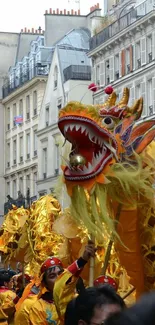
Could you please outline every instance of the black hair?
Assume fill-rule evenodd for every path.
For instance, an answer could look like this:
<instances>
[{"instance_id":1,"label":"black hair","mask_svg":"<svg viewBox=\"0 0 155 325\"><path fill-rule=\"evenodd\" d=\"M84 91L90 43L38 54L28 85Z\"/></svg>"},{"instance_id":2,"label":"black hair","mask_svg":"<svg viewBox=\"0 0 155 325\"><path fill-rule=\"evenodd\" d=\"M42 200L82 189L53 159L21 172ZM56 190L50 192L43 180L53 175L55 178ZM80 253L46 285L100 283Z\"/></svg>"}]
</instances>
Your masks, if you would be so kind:
<instances>
[{"instance_id":1,"label":"black hair","mask_svg":"<svg viewBox=\"0 0 155 325\"><path fill-rule=\"evenodd\" d=\"M155 291L151 293L143 296L139 302L130 308L124 311L116 316L112 316L107 320L105 324L108 325L149 325L154 325L155 323Z\"/></svg>"},{"instance_id":2,"label":"black hair","mask_svg":"<svg viewBox=\"0 0 155 325\"><path fill-rule=\"evenodd\" d=\"M4 274L0 274L0 286L4 286L5 282L8 283L9 283L12 277L13 276L11 276L7 273L2 273Z\"/></svg>"},{"instance_id":3,"label":"black hair","mask_svg":"<svg viewBox=\"0 0 155 325\"><path fill-rule=\"evenodd\" d=\"M100 287L94 287L86 289L75 299L69 303L66 310L65 319L65 325L67 325L72 324L77 325L80 319L84 321L89 324L91 319L93 316L95 307L101 307L102 305L113 304L119 305L122 310L125 306L125 304L123 300L115 291L111 286L107 285L104 285Z\"/></svg>"}]
</instances>

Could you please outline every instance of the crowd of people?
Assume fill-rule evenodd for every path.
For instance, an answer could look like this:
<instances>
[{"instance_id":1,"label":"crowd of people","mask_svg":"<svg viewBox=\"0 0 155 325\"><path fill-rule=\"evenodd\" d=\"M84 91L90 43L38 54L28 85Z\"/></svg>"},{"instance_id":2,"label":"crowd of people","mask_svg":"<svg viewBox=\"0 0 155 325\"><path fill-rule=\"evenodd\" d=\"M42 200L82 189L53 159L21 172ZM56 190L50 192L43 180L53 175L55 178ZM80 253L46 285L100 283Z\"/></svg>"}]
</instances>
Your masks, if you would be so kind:
<instances>
[{"instance_id":1,"label":"crowd of people","mask_svg":"<svg viewBox=\"0 0 155 325\"><path fill-rule=\"evenodd\" d=\"M10 269L0 269L0 324L3 325L13 324L18 325L46 325L50 324L54 325L58 324L71 325L138 325L155 324L155 293L151 293L141 299L138 303L131 307L127 308L122 298L117 293L117 284L114 280L107 276L101 276L94 281L94 286L86 288L80 275L82 270L88 262L90 258L95 256L95 248L93 243L89 242L84 251L83 255L66 269L64 269L61 260L56 257L50 257L42 264L39 277L37 280L24 273L22 269L18 266L16 272Z\"/></svg>"}]
</instances>

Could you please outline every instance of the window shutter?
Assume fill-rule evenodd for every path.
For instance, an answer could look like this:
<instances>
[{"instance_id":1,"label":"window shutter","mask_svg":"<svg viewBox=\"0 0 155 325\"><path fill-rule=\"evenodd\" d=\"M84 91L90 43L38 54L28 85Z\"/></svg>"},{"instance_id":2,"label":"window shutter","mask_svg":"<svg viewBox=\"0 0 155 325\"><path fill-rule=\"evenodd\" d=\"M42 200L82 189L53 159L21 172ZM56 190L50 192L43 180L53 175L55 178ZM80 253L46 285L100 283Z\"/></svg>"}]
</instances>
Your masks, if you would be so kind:
<instances>
[{"instance_id":1,"label":"window shutter","mask_svg":"<svg viewBox=\"0 0 155 325\"><path fill-rule=\"evenodd\" d=\"M147 116L146 100L146 82L142 82L141 85L141 94L143 98L143 111L142 115L143 117Z\"/></svg>"},{"instance_id":2,"label":"window shutter","mask_svg":"<svg viewBox=\"0 0 155 325\"><path fill-rule=\"evenodd\" d=\"M125 50L126 49L122 50L121 55L121 73L122 77L125 76Z\"/></svg>"},{"instance_id":3,"label":"window shutter","mask_svg":"<svg viewBox=\"0 0 155 325\"><path fill-rule=\"evenodd\" d=\"M135 87L131 87L130 90L130 95L129 106L132 106L134 104L135 98Z\"/></svg>"},{"instance_id":4,"label":"window shutter","mask_svg":"<svg viewBox=\"0 0 155 325\"><path fill-rule=\"evenodd\" d=\"M155 114L155 76L152 80L153 90L153 111Z\"/></svg>"},{"instance_id":5,"label":"window shutter","mask_svg":"<svg viewBox=\"0 0 155 325\"><path fill-rule=\"evenodd\" d=\"M113 82L114 80L114 56L109 59L110 73L110 82Z\"/></svg>"},{"instance_id":6,"label":"window shutter","mask_svg":"<svg viewBox=\"0 0 155 325\"><path fill-rule=\"evenodd\" d=\"M146 63L146 37L143 37L141 40L141 65L145 65Z\"/></svg>"},{"instance_id":7,"label":"window shutter","mask_svg":"<svg viewBox=\"0 0 155 325\"><path fill-rule=\"evenodd\" d=\"M100 84L101 88L103 86L105 86L105 61L102 61L100 64Z\"/></svg>"},{"instance_id":8,"label":"window shutter","mask_svg":"<svg viewBox=\"0 0 155 325\"><path fill-rule=\"evenodd\" d=\"M131 44L129 49L130 53L130 72L134 71L133 70L133 47Z\"/></svg>"},{"instance_id":9,"label":"window shutter","mask_svg":"<svg viewBox=\"0 0 155 325\"><path fill-rule=\"evenodd\" d=\"M155 30L152 34L152 58L154 61L155 57Z\"/></svg>"}]
</instances>

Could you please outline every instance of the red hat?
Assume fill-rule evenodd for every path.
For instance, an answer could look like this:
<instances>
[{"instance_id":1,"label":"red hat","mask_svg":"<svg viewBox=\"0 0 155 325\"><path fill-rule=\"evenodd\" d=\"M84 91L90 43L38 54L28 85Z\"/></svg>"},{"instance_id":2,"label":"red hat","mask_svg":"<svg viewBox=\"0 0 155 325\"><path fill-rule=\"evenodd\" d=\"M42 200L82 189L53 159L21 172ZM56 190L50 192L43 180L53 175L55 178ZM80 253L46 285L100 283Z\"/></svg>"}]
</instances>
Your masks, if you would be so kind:
<instances>
[{"instance_id":1,"label":"red hat","mask_svg":"<svg viewBox=\"0 0 155 325\"><path fill-rule=\"evenodd\" d=\"M118 286L115 280L112 278L108 276L99 276L94 282L94 286L98 286L100 284L110 284L108 285L112 286L117 292Z\"/></svg>"},{"instance_id":2,"label":"red hat","mask_svg":"<svg viewBox=\"0 0 155 325\"><path fill-rule=\"evenodd\" d=\"M51 257L49 258L42 264L40 272L41 272L42 275L48 268L52 267L59 266L63 268L63 266L61 260L55 257Z\"/></svg>"}]
</instances>

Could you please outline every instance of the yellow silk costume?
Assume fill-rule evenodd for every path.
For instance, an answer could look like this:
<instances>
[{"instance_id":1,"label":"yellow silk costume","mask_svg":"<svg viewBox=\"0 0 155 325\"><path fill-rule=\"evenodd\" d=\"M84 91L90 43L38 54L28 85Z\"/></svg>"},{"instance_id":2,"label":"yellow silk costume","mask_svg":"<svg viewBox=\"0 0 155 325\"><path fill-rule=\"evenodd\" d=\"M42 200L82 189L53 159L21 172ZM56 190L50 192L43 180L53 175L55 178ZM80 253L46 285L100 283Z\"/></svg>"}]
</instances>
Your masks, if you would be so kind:
<instances>
[{"instance_id":1,"label":"yellow silk costume","mask_svg":"<svg viewBox=\"0 0 155 325\"><path fill-rule=\"evenodd\" d=\"M37 299L37 295L29 295L21 305L18 311L16 311L14 321L15 325L28 325L30 324L30 320L29 316L30 310L34 303L35 303Z\"/></svg>"},{"instance_id":2,"label":"yellow silk costume","mask_svg":"<svg viewBox=\"0 0 155 325\"><path fill-rule=\"evenodd\" d=\"M0 324L4 324L2 325L9 324L9 325L13 324L13 316L15 311L15 307L14 300L16 296L16 294L10 290L9 290L5 288L0 288Z\"/></svg>"},{"instance_id":3,"label":"yellow silk costume","mask_svg":"<svg viewBox=\"0 0 155 325\"><path fill-rule=\"evenodd\" d=\"M33 305L30 310L29 316L30 324L33 325L39 324L40 325L47 325L51 324L55 325L60 323L58 319L58 316L54 302L49 302L45 301L41 298L39 298Z\"/></svg>"}]
</instances>

